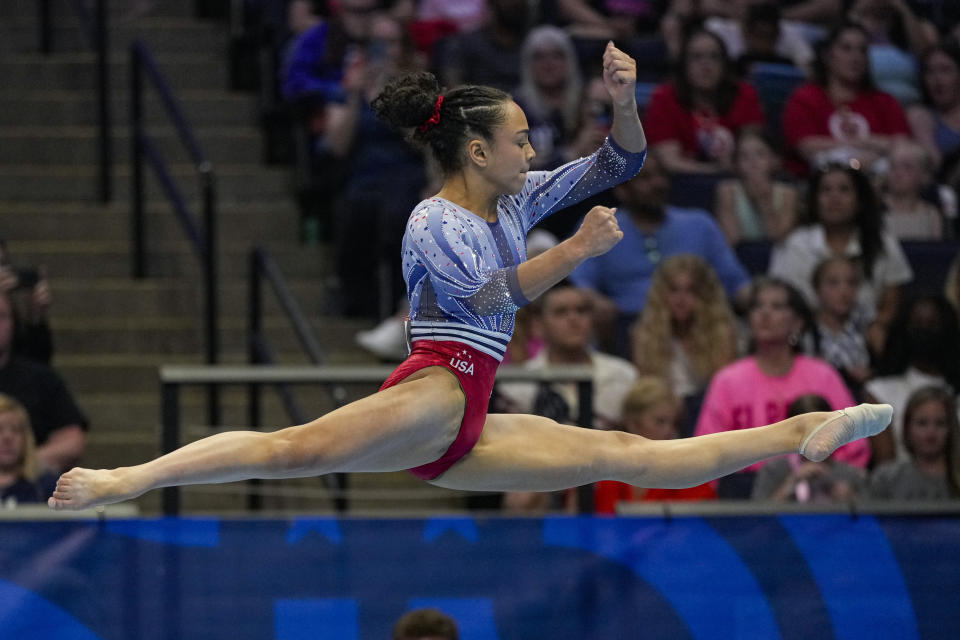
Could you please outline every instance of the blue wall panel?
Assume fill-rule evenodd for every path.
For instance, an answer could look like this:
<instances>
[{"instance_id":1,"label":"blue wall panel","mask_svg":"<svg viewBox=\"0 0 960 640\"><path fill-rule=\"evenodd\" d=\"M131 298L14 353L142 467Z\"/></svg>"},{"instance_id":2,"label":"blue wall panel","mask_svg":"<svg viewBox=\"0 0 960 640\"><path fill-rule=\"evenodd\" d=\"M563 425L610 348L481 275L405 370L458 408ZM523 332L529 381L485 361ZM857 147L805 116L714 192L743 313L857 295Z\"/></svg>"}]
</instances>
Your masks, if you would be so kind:
<instances>
[{"instance_id":1,"label":"blue wall panel","mask_svg":"<svg viewBox=\"0 0 960 640\"><path fill-rule=\"evenodd\" d=\"M342 640L388 638L391 625L405 610L430 604L459 619L464 640L683 638L960 638L960 519L953 517L862 517L804 515L745 517L480 519L450 518L388 520L309 518L282 520L179 519L109 521L0 522L0 637L102 640L201 638L212 640L335 638Z\"/></svg>"}]
</instances>

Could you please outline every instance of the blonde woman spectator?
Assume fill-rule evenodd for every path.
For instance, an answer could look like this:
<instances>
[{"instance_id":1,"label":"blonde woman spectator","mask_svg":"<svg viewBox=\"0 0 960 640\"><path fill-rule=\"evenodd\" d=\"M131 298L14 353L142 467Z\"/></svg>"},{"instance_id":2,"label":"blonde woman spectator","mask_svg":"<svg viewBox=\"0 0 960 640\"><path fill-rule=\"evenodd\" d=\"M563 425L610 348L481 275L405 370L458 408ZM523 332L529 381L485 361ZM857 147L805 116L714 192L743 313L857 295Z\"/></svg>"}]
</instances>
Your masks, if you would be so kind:
<instances>
[{"instance_id":1,"label":"blonde woman spectator","mask_svg":"<svg viewBox=\"0 0 960 640\"><path fill-rule=\"evenodd\" d=\"M36 460L34 439L29 417L25 408L11 396L0 394L0 506L13 506L19 503L43 503L51 493L56 480L53 476L48 475L40 476Z\"/></svg>"},{"instance_id":2,"label":"blonde woman spectator","mask_svg":"<svg viewBox=\"0 0 960 640\"><path fill-rule=\"evenodd\" d=\"M530 165L533 169L553 169L564 162L564 148L573 138L577 132L583 91L583 81L572 40L566 32L556 27L547 25L535 28L525 38L521 52L520 85L514 92L514 99L525 111L530 129L529 140L538 153Z\"/></svg>"},{"instance_id":3,"label":"blonde woman spectator","mask_svg":"<svg viewBox=\"0 0 960 640\"><path fill-rule=\"evenodd\" d=\"M714 373L734 360L738 356L736 326L724 289L709 264L700 257L690 254L680 254L666 259L654 273L645 308L633 331L632 339L634 363L641 373L667 377L673 392L682 399L697 397L696 406ZM694 413L694 407L688 405L688 413ZM697 415L687 416L695 421Z\"/></svg>"}]
</instances>

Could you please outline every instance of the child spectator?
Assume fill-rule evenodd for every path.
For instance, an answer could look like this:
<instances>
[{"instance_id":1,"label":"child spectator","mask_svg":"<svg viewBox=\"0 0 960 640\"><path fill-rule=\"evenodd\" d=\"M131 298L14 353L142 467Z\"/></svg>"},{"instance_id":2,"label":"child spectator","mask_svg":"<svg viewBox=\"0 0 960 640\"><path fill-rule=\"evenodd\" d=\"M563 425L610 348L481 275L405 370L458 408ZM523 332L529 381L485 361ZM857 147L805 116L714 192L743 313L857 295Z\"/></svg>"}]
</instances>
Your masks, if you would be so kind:
<instances>
[{"instance_id":1,"label":"child spectator","mask_svg":"<svg viewBox=\"0 0 960 640\"><path fill-rule=\"evenodd\" d=\"M56 482L56 476L49 474L41 475L37 465L33 432L26 410L20 403L10 396L0 393L0 506L12 506L23 503L42 503L51 495Z\"/></svg>"},{"instance_id":2,"label":"child spectator","mask_svg":"<svg viewBox=\"0 0 960 640\"><path fill-rule=\"evenodd\" d=\"M960 499L960 439L956 404L952 393L941 387L924 387L912 392L904 410L904 425L903 438L907 456L902 459L890 461L877 467L871 476L869 491L871 498L885 500L919 501L926 500Z\"/></svg>"},{"instance_id":3,"label":"child spectator","mask_svg":"<svg viewBox=\"0 0 960 640\"><path fill-rule=\"evenodd\" d=\"M870 355L863 333L864 327L858 325L854 314L856 295L861 277L858 267L852 259L842 256L832 256L819 263L813 272L812 283L817 297L816 328L819 354L843 376L855 397L863 397L863 385L872 374L870 367Z\"/></svg>"},{"instance_id":4,"label":"child spectator","mask_svg":"<svg viewBox=\"0 0 960 640\"><path fill-rule=\"evenodd\" d=\"M624 399L622 412L624 429L629 432L653 440L673 439L678 437L677 422L680 412L680 405L665 381L655 376L642 376L634 384ZM615 481L601 481L594 485L595 512L599 514L614 514L618 502L684 501L716 499L716 493L710 483L684 489L646 489Z\"/></svg>"}]
</instances>

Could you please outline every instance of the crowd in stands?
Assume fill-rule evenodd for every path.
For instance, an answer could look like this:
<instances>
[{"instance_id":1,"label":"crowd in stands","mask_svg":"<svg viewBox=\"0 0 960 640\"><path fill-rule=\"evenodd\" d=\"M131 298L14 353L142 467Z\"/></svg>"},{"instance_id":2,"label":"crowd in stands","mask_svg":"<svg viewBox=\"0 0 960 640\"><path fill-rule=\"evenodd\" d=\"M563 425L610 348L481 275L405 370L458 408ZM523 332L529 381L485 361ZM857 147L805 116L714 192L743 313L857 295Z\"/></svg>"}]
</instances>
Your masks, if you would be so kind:
<instances>
[{"instance_id":1,"label":"crowd in stands","mask_svg":"<svg viewBox=\"0 0 960 640\"><path fill-rule=\"evenodd\" d=\"M404 289L398 263L400 242L409 211L437 189L437 169L374 116L369 102L392 77L411 71L432 70L444 84L483 83L508 91L527 113L537 170L551 170L594 151L610 132L612 108L596 62L609 39L638 60L637 99L650 147L644 169L633 179L545 220L530 234L530 255L570 235L593 204L615 206L624 239L606 254L586 261L566 280L520 313L506 361L532 370L562 364L587 364L596 372L592 429L620 429L651 438L680 438L766 424L803 411L837 409L862 401L889 402L897 409L892 428L867 442L852 443L821 464L788 456L693 489L661 491L604 482L594 488L598 511L613 512L616 501L745 498L799 502L868 499L960 499L960 441L956 397L960 387L960 265L957 193L960 188L960 3L932 0L382 0L287 0L287 35L279 58L279 96L294 114L315 189L306 214L322 218L335 251L343 314L383 322L357 340L376 355L393 360L403 354ZM87 420L52 365L53 341L47 319L52 296L43 273L13 269L0 242L0 501L41 501L49 491L49 477L72 465L83 453ZM569 385L498 384L492 410L532 412L573 424L579 414L578 396ZM506 508L519 512L572 506L576 492L553 495L505 495Z\"/></svg>"},{"instance_id":2,"label":"crowd in stands","mask_svg":"<svg viewBox=\"0 0 960 640\"><path fill-rule=\"evenodd\" d=\"M403 304L395 253L407 212L436 187L435 170L371 117L368 101L392 75L418 69L432 70L447 85L478 83L505 89L525 109L538 170L550 170L593 151L610 132L611 106L594 63L608 39L637 58L638 102L650 146L645 167L634 179L545 221L534 231L538 238L565 239L593 204L614 205L625 238L608 253L590 260L519 316L507 361L533 369L564 363L587 364L595 369L594 428L627 430L650 438L685 437L770 423L801 411L837 409L865 400L895 404L894 427L875 439L846 446L823 464L789 456L693 490L663 493L602 482L595 490L599 509L612 512L615 500L754 498L781 501L844 501L859 497L960 498L960 463L955 396L960 389L959 259L930 261L924 252L938 246L939 256L956 255L957 193L960 181L960 14L952 3L903 0L701 0L478 0L450 3L421 0L293 0L283 88L286 99L312 114L304 121L319 175L334 164L341 179L324 214L340 239L340 276L344 292L378 290L386 305L344 296L343 313L383 320L360 344L388 359L397 357ZM493 410L533 412L572 424L578 415L576 392L562 384L499 384L492 401ZM507 509L523 511L569 506L572 493L550 496L506 495Z\"/></svg>"}]
</instances>

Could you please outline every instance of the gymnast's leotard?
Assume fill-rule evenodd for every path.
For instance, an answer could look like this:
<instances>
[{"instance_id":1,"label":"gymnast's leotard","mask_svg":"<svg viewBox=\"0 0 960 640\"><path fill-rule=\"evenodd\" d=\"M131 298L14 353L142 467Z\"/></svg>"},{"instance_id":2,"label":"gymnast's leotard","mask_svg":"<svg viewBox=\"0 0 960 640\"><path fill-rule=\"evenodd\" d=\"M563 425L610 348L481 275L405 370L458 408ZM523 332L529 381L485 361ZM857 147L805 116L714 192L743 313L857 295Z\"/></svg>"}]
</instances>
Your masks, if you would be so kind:
<instances>
[{"instance_id":1,"label":"gymnast's leotard","mask_svg":"<svg viewBox=\"0 0 960 640\"><path fill-rule=\"evenodd\" d=\"M428 366L444 366L457 376L466 396L465 415L456 440L439 460L410 470L423 479L436 478L472 449L480 437L497 368L513 332L515 311L529 302L518 287L517 266L526 259L526 235L535 224L552 213L631 178L641 169L646 152L629 153L609 138L597 152L548 172L528 172L524 188L516 195L499 197L496 222L489 222L448 200L433 197L418 204L410 215L403 241L403 274L407 285L410 308L411 354L381 387L391 387L415 371Z\"/></svg>"}]
</instances>

